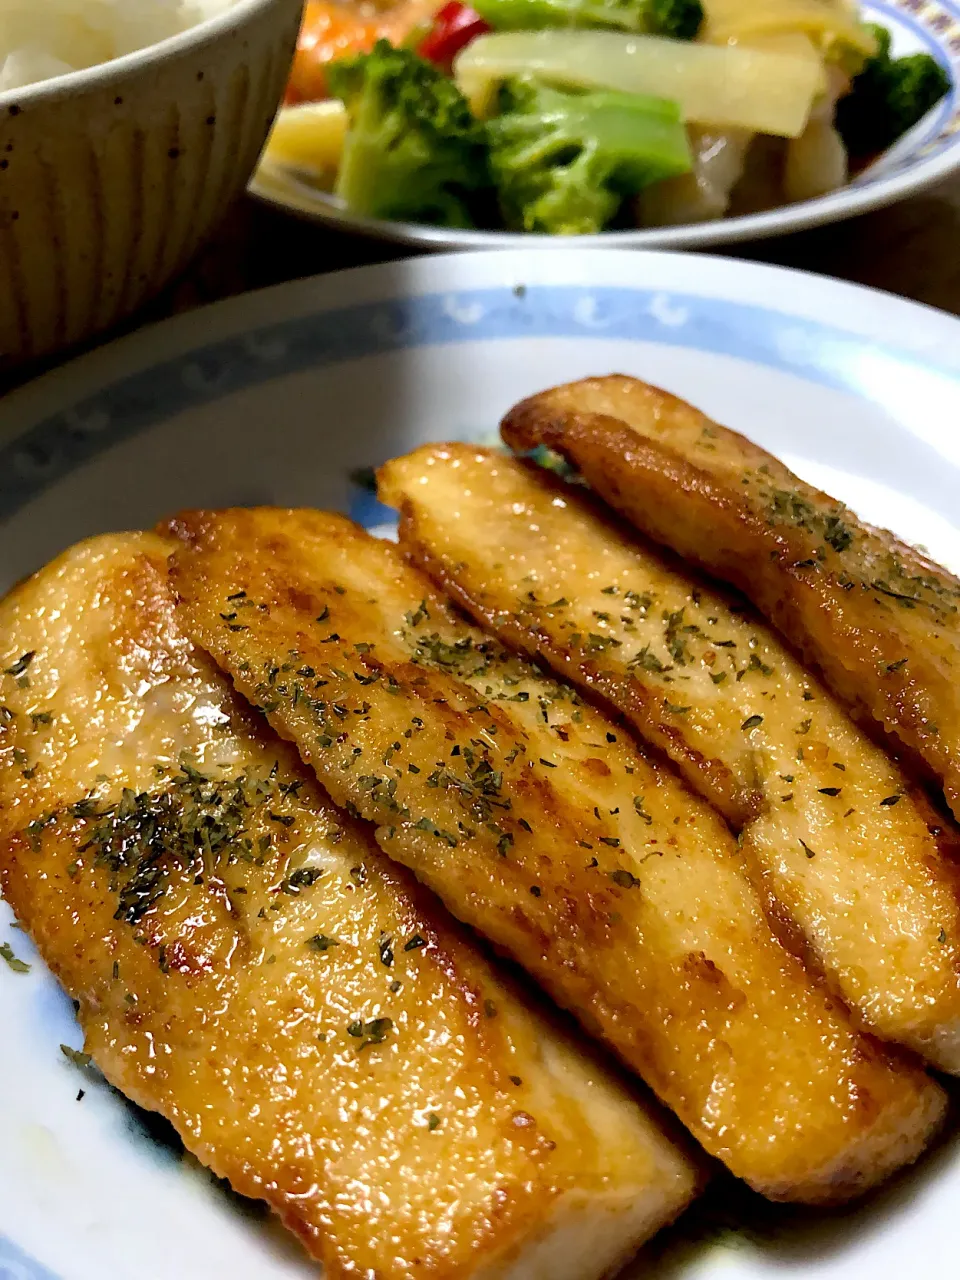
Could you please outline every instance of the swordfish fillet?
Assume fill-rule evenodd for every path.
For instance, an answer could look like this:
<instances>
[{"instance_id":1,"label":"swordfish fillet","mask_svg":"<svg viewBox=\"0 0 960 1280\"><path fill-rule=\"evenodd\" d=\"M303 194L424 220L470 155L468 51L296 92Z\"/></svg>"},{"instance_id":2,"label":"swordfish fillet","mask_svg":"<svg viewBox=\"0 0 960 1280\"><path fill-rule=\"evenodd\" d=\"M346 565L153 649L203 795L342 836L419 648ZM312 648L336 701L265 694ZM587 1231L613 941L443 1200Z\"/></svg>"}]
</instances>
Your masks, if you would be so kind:
<instances>
[{"instance_id":1,"label":"swordfish fillet","mask_svg":"<svg viewBox=\"0 0 960 1280\"><path fill-rule=\"evenodd\" d=\"M179 630L165 576L167 545L151 534L98 538L67 553L0 604L3 715L0 731L0 874L3 892L78 1005L87 1049L108 1080L137 1102L170 1118L191 1151L244 1194L265 1199L334 1277L592 1280L615 1267L691 1198L698 1175L649 1110L502 981L437 902L375 847L366 829L334 808L302 765Z\"/></svg>"},{"instance_id":2,"label":"swordfish fillet","mask_svg":"<svg viewBox=\"0 0 960 1280\"><path fill-rule=\"evenodd\" d=\"M768 899L768 912L794 947L823 971L870 1030L917 1050L947 1071L960 1072L960 906L944 833L933 833L903 774L788 651L776 633L618 527L577 489L530 465L489 450L456 444L423 447L380 468L380 497L401 511L400 544L439 584L509 645L540 656L579 686L600 694L675 762L689 781L742 832L741 847Z\"/></svg>"},{"instance_id":3,"label":"swordfish fillet","mask_svg":"<svg viewBox=\"0 0 960 1280\"><path fill-rule=\"evenodd\" d=\"M942 1109L942 1093L923 1073L854 1031L843 1008L814 983L771 933L734 841L717 815L641 754L630 739L580 698L460 619L394 545L372 538L343 517L316 512L261 509L185 514L169 526L182 543L171 570L186 628L309 762L336 801L375 823L383 850L415 871L459 916L506 950L650 1083L712 1154L766 1195L784 1199L837 1202L862 1190L920 1151Z\"/></svg>"},{"instance_id":4,"label":"swordfish fillet","mask_svg":"<svg viewBox=\"0 0 960 1280\"><path fill-rule=\"evenodd\" d=\"M668 393L628 377L609 376L561 386L521 402L503 420L503 438L518 451L545 444L571 461L595 490L641 530L739 588L824 677L837 696L856 712L878 724L917 758L942 782L951 809L960 818L960 580L888 532L866 525L847 507L801 480L772 455Z\"/></svg>"}]
</instances>

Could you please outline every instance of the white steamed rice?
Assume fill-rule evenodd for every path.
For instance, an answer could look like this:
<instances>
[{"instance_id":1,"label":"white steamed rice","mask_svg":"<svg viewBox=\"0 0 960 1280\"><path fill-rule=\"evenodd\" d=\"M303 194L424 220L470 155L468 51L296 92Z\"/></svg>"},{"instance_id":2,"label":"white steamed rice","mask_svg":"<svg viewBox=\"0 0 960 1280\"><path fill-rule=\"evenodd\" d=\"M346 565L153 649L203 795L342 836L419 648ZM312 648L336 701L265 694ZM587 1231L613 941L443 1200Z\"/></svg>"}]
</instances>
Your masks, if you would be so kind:
<instances>
[{"instance_id":1,"label":"white steamed rice","mask_svg":"<svg viewBox=\"0 0 960 1280\"><path fill-rule=\"evenodd\" d=\"M0 0L0 91L16 88L108 61L157 42L182 31L230 7L234 0Z\"/></svg>"}]
</instances>

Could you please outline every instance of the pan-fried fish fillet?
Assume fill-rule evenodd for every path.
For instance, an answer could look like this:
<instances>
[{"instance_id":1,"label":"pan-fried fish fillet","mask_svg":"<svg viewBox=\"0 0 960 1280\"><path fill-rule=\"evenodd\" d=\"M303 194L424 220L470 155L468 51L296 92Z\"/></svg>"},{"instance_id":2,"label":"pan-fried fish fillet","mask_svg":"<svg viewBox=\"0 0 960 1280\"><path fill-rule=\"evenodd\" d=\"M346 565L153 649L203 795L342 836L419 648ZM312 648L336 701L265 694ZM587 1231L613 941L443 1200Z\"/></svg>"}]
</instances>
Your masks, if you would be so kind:
<instances>
[{"instance_id":1,"label":"pan-fried fish fillet","mask_svg":"<svg viewBox=\"0 0 960 1280\"><path fill-rule=\"evenodd\" d=\"M169 1117L192 1152L244 1194L265 1198L333 1276L588 1280L605 1274L683 1207L696 1187L694 1167L625 1088L508 988L435 900L377 849L366 830L333 808L295 756L235 695L223 677L178 631L165 576L166 545L149 534L96 539L65 554L0 605L4 675L0 762L5 830L0 845L3 891L80 1008L87 1049L109 1080L134 1100Z\"/></svg>"},{"instance_id":2,"label":"pan-fried fish fillet","mask_svg":"<svg viewBox=\"0 0 960 1280\"><path fill-rule=\"evenodd\" d=\"M919 758L943 784L949 804L960 818L960 580L889 533L864 524L847 507L802 481L772 455L668 393L628 377L613 376L564 385L520 403L503 421L503 437L518 450L546 444L571 460L595 490L647 534L740 588L824 676L835 693L858 713L867 715Z\"/></svg>"},{"instance_id":3,"label":"pan-fried fish fillet","mask_svg":"<svg viewBox=\"0 0 960 1280\"><path fill-rule=\"evenodd\" d=\"M169 527L184 542L171 571L188 630L300 751L338 802L378 823L380 845L434 888L456 914L508 951L643 1075L712 1153L769 1196L812 1201L839 1200L861 1190L920 1149L941 1106L940 1093L920 1072L854 1032L845 1013L776 941L742 867L737 845L715 813L643 757L627 735L560 685L455 616L423 575L406 563L395 546L372 538L343 517L316 512L258 509L184 515Z\"/></svg>"},{"instance_id":4,"label":"pan-fried fish fillet","mask_svg":"<svg viewBox=\"0 0 960 1280\"><path fill-rule=\"evenodd\" d=\"M799 943L874 1032L914 1048L948 1071L960 1072L960 915L954 874L901 772L788 652L776 633L606 519L598 507L570 484L494 451L455 444L425 447L380 468L380 498L401 510L400 543L461 604L511 646L539 655L577 684L601 694L672 758L690 782L742 830L742 848L769 897L771 911Z\"/></svg>"}]
</instances>

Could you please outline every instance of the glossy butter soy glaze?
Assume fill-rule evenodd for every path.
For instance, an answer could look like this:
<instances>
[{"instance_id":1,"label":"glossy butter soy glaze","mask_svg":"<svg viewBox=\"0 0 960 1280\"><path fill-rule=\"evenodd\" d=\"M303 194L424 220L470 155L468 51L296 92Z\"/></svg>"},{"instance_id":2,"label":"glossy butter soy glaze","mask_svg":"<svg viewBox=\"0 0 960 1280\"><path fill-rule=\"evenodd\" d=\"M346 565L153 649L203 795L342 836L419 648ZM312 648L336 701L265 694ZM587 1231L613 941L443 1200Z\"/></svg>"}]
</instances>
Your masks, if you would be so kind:
<instances>
[{"instance_id":1,"label":"glossy butter soy glaze","mask_svg":"<svg viewBox=\"0 0 960 1280\"><path fill-rule=\"evenodd\" d=\"M0 604L3 716L0 739L4 829L0 838L0 878L5 895L78 1006L87 1051L110 1082L136 1102L171 1119L189 1149L242 1194L265 1199L333 1277L591 1280L613 1268L692 1197L697 1175L651 1112L501 980L438 904L378 851L364 828L334 808L291 753L232 693L221 675L179 632L165 579L166 544L147 534L96 539L65 554Z\"/></svg>"},{"instance_id":2,"label":"glossy butter soy glaze","mask_svg":"<svg viewBox=\"0 0 960 1280\"><path fill-rule=\"evenodd\" d=\"M899 747L905 747L941 781L954 814L960 815L960 580L887 531L869 527L839 501L801 481L776 457L672 395L631 378L611 376L561 386L521 403L503 420L504 439L521 451L544 443L570 459L597 492L641 530L741 589L822 674L842 702L882 727Z\"/></svg>"},{"instance_id":3,"label":"glossy butter soy glaze","mask_svg":"<svg viewBox=\"0 0 960 1280\"><path fill-rule=\"evenodd\" d=\"M611 520L582 491L535 467L490 451L457 444L424 447L381 468L380 495L401 511L401 544L436 580L506 643L540 656L582 688L598 693L675 762L691 785L715 805L741 834L741 848L788 943L817 965L872 1031L915 1049L946 1070L960 1072L960 914L947 827L897 765L862 732L825 688L800 665L778 636L750 610L738 606Z\"/></svg>"},{"instance_id":4,"label":"glossy butter soy glaze","mask_svg":"<svg viewBox=\"0 0 960 1280\"><path fill-rule=\"evenodd\" d=\"M459 916L505 948L649 1082L712 1154L771 1198L834 1202L858 1193L918 1153L942 1109L942 1094L920 1071L855 1032L846 1014L773 937L732 835L714 812L641 754L620 727L582 703L575 690L544 675L456 616L422 573L406 564L395 546L372 538L343 517L317 512L262 509L191 513L169 523L183 547L174 556L173 577L186 627L312 766L336 800L378 824L377 837L387 854L413 869Z\"/></svg>"}]
</instances>

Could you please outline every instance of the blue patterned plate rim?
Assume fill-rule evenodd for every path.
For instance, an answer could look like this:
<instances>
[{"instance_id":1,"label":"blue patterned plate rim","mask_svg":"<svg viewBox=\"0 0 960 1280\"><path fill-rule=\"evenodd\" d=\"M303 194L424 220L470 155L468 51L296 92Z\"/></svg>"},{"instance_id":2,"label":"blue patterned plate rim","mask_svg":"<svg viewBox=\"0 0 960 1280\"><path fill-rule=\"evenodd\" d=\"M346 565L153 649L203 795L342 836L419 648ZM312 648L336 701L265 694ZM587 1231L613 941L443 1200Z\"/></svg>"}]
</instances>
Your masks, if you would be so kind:
<instances>
[{"instance_id":1,"label":"blue patterned plate rim","mask_svg":"<svg viewBox=\"0 0 960 1280\"><path fill-rule=\"evenodd\" d=\"M859 335L834 322L753 301L748 297L711 296L705 275L728 275L732 264L722 259L692 258L698 286L630 283L629 276L646 278L653 263L680 268L683 256L585 251L580 266L594 265L596 284L551 278L569 276L567 255L506 253L481 255L485 267L496 261L509 273L496 286L471 284L471 255L447 255L434 271L430 262L388 264L281 286L168 321L78 361L7 400L7 419L15 431L0 447L0 518L8 517L54 481L106 448L191 406L306 368L425 345L531 337L610 337L658 342L743 358L838 389L865 392L857 356L864 353L950 379L960 379L960 362L945 359L945 349L907 351L888 342L889 332L910 332L905 314ZM816 281L825 303L821 313L835 315L835 300L842 295L874 310L882 297L886 308L924 316L927 326L946 323L945 338L956 353L959 323L935 311L869 290L783 269L741 263L734 266L739 280L781 279L776 295L784 299L804 281ZM42 402L48 387L59 404L31 415L31 401ZM94 371L105 360L113 375L100 382ZM391 279L411 282L410 290L388 288ZM136 359L152 347L157 351L153 362ZM188 341L193 332L207 339L197 346ZM123 373L124 354L137 369ZM361 301L365 283L376 297ZM450 287L435 291L446 274Z\"/></svg>"},{"instance_id":2,"label":"blue patterned plate rim","mask_svg":"<svg viewBox=\"0 0 960 1280\"><path fill-rule=\"evenodd\" d=\"M191 406L310 368L424 345L539 337L619 338L672 345L741 358L837 389L872 396L864 374L864 356L960 384L960 323L945 314L874 291L789 270L702 256L585 250L577 258L552 252L463 254L362 268L264 290L169 320L81 359L8 398L4 439L0 438L0 519L9 517L55 481L119 441L158 424ZM912 349L890 342L891 332L921 339ZM763 297L776 296L782 305L774 309Z\"/></svg>"}]
</instances>

